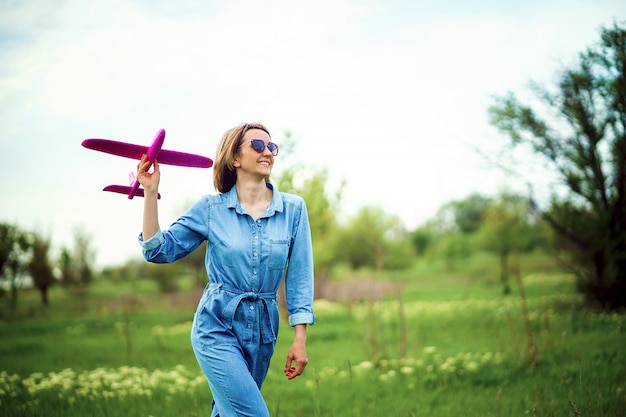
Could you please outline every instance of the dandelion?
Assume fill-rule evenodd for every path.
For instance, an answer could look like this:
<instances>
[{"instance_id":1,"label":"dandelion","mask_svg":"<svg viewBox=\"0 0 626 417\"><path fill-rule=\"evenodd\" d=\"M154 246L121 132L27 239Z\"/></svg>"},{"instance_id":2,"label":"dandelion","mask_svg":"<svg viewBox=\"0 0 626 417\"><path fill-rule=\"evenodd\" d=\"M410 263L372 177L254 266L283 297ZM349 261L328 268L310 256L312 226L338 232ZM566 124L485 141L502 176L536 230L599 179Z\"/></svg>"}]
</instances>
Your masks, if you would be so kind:
<instances>
[{"instance_id":1,"label":"dandelion","mask_svg":"<svg viewBox=\"0 0 626 417\"><path fill-rule=\"evenodd\" d=\"M406 375L411 374L414 372L414 368L409 366L404 366L400 368L400 371L401 373Z\"/></svg>"},{"instance_id":2,"label":"dandelion","mask_svg":"<svg viewBox=\"0 0 626 417\"><path fill-rule=\"evenodd\" d=\"M424 354L431 354L435 352L436 351L436 347L434 346L428 346L423 349Z\"/></svg>"},{"instance_id":3,"label":"dandelion","mask_svg":"<svg viewBox=\"0 0 626 417\"><path fill-rule=\"evenodd\" d=\"M368 370L374 367L373 363L369 361L364 361L354 367L355 371Z\"/></svg>"},{"instance_id":4,"label":"dandelion","mask_svg":"<svg viewBox=\"0 0 626 417\"><path fill-rule=\"evenodd\" d=\"M473 372L477 371L479 367L477 363L474 361L470 361L465 365L465 369L471 372Z\"/></svg>"},{"instance_id":5,"label":"dandelion","mask_svg":"<svg viewBox=\"0 0 626 417\"><path fill-rule=\"evenodd\" d=\"M320 378L322 378L333 377L336 373L336 369L331 367L325 367L327 368L323 368L319 373Z\"/></svg>"}]
</instances>

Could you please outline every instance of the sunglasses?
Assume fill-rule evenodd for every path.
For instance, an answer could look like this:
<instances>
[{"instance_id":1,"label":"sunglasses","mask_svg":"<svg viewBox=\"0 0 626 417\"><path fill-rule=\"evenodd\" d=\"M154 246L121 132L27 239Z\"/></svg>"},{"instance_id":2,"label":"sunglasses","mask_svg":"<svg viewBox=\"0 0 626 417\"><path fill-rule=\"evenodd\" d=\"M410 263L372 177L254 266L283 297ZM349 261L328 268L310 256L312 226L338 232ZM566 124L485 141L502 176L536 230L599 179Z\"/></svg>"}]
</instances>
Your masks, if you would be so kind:
<instances>
[{"instance_id":1,"label":"sunglasses","mask_svg":"<svg viewBox=\"0 0 626 417\"><path fill-rule=\"evenodd\" d=\"M260 153L264 152L266 146L273 156L276 156L278 153L278 145L272 142L267 142L267 146L264 141L260 139L252 139L252 140L247 141L251 143L252 147L256 152ZM239 146L243 146L245 142L244 143Z\"/></svg>"}]
</instances>

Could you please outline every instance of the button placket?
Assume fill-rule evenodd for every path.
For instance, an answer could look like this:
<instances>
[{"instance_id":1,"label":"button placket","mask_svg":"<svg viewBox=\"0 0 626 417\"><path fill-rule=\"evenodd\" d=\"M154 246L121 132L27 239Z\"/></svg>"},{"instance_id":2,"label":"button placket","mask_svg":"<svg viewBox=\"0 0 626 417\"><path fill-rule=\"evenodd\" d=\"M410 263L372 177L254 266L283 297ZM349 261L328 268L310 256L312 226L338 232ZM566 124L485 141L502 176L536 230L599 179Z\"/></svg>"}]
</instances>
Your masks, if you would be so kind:
<instances>
[{"instance_id":1,"label":"button placket","mask_svg":"<svg viewBox=\"0 0 626 417\"><path fill-rule=\"evenodd\" d=\"M249 305L247 306L246 310L247 328L245 332L245 340L250 342L256 339L255 330L259 326L255 323L260 319L256 310L254 301L251 301Z\"/></svg>"},{"instance_id":2,"label":"button placket","mask_svg":"<svg viewBox=\"0 0 626 417\"><path fill-rule=\"evenodd\" d=\"M259 264L259 249L260 242L259 238L260 232L260 220L255 221L257 222L252 223L252 269L250 279L250 290L256 293L258 286L258 282L257 271Z\"/></svg>"}]
</instances>

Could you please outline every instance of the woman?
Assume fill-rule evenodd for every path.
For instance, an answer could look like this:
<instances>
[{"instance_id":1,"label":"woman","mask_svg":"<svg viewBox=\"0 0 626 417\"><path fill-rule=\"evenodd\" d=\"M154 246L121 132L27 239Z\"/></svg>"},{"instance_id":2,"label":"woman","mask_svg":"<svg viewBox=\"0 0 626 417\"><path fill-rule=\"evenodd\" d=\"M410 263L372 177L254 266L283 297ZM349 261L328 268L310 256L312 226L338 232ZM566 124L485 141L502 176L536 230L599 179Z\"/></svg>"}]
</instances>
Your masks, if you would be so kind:
<instances>
[{"instance_id":1,"label":"woman","mask_svg":"<svg viewBox=\"0 0 626 417\"><path fill-rule=\"evenodd\" d=\"M290 324L294 329L294 341L288 353L284 373L289 380L301 375L308 362L305 347L307 326L316 323L312 307L313 293L313 262L310 229L305 202L298 196L279 192L268 182L279 147L272 142L268 131L262 124L243 124L227 131L219 144L214 167L214 185L220 194L204 196L165 231L161 231L158 220L157 198L160 170L155 160L153 173L146 172L149 163L145 155L139 164L137 177L145 190L143 228L139 239L145 258L151 262L161 263L172 262L185 256L207 240L206 267L209 279L195 314L191 334L192 345L198 362L206 376L213 396L212 416L270 416L260 392L275 346L279 317L276 295L281 279L285 276L286 300Z\"/></svg>"}]
</instances>

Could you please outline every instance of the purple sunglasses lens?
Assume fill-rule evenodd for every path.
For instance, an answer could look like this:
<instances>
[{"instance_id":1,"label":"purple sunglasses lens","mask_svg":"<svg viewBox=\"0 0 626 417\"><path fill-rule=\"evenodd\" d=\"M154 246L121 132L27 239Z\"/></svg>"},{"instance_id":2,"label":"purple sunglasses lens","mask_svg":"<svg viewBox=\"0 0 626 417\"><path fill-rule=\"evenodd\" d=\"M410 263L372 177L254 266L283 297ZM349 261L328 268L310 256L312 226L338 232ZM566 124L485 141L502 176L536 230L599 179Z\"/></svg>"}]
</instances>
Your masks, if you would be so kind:
<instances>
[{"instance_id":1,"label":"purple sunglasses lens","mask_svg":"<svg viewBox=\"0 0 626 417\"><path fill-rule=\"evenodd\" d=\"M253 148L256 152L261 153L265 150L266 145L265 144L262 140L258 139L252 139L251 142ZM267 145L268 150L275 156L278 154L278 145L270 141Z\"/></svg>"},{"instance_id":2,"label":"purple sunglasses lens","mask_svg":"<svg viewBox=\"0 0 626 417\"><path fill-rule=\"evenodd\" d=\"M262 140L258 139L252 139L251 142L252 146L255 151L260 153L264 151L265 147L265 144Z\"/></svg>"}]
</instances>

